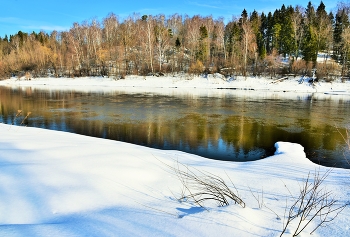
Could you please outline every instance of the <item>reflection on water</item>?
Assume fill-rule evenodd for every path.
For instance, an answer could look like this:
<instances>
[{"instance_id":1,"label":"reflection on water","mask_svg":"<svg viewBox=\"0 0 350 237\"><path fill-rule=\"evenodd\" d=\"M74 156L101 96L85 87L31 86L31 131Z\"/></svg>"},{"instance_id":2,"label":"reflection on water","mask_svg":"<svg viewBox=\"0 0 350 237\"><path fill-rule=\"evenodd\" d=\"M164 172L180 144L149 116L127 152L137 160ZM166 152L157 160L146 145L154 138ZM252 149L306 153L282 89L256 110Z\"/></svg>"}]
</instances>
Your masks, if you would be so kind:
<instances>
[{"instance_id":1,"label":"reflection on water","mask_svg":"<svg viewBox=\"0 0 350 237\"><path fill-rule=\"evenodd\" d=\"M0 122L11 124L18 109L22 109L24 113L32 111L28 126L45 128L128 142L151 147L165 149L176 149L214 159L240 161L248 161L260 159L273 154L274 143L278 141L286 141L299 143L304 146L308 157L313 161L324 165L350 168L342 157L349 155L348 151L344 153L346 145L335 126L342 132L349 126L350 108L350 97L319 94L295 94L226 90L214 90L210 91L196 90L188 92L178 89L163 91L141 92L134 91L82 92L71 90L62 91L27 88L12 88L0 87ZM20 117L16 123L20 124Z\"/></svg>"}]
</instances>

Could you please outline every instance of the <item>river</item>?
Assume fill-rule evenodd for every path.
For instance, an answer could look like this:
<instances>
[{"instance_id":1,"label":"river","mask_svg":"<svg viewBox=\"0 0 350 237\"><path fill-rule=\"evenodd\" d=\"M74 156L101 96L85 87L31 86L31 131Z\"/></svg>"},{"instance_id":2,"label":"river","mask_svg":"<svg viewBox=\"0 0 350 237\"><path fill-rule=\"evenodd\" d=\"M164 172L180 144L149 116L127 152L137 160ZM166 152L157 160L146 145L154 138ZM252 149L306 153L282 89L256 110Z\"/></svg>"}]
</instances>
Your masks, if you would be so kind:
<instances>
[{"instance_id":1,"label":"river","mask_svg":"<svg viewBox=\"0 0 350 237\"><path fill-rule=\"evenodd\" d=\"M332 167L350 168L345 158L349 156L349 151L341 134L345 134L350 125L350 96L343 95L328 95L321 93L292 93L236 90L171 89L141 90L133 88L87 91L68 89L38 89L34 87L0 87L0 122L10 124L22 125L69 132L107 139L122 141L154 148L179 150L213 159L235 161L251 161L264 158L274 154L274 143L278 141L296 142L302 145L309 159L316 163ZM22 110L22 114L16 118L17 110ZM23 121L28 112L31 112L27 120Z\"/></svg>"}]
</instances>

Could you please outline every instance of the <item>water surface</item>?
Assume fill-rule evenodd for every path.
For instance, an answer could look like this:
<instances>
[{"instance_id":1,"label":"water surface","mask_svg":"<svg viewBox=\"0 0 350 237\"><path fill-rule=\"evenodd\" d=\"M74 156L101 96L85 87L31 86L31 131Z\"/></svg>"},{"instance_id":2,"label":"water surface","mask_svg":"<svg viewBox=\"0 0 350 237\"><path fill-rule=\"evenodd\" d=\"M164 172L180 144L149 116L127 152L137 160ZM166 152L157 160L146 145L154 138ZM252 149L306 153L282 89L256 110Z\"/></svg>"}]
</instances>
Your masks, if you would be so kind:
<instances>
[{"instance_id":1,"label":"water surface","mask_svg":"<svg viewBox=\"0 0 350 237\"><path fill-rule=\"evenodd\" d=\"M299 143L304 147L308 157L314 162L329 166L350 168L343 156L349 156L349 152L339 132L344 133L346 128L350 126L350 96L316 94L304 94L231 90L208 90L192 89L187 91L183 89L160 89L143 92L136 88L113 90L98 90L94 91L41 89L33 87L0 87L0 122L20 124L28 111L32 112L25 124L29 126L70 132L114 140L123 141L155 148L180 150L214 159L236 161L251 161L274 155L274 142L283 141ZM18 109L23 110L23 116L15 118Z\"/></svg>"}]
</instances>

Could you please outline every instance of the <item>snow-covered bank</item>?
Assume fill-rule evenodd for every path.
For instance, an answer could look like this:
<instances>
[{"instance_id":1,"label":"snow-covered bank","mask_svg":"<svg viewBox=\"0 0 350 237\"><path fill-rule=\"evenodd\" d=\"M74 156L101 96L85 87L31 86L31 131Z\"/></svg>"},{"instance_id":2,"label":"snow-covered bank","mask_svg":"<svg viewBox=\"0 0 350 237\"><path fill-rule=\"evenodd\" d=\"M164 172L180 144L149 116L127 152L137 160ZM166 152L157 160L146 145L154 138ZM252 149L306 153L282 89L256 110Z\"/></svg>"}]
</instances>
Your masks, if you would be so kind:
<instances>
[{"instance_id":1,"label":"snow-covered bank","mask_svg":"<svg viewBox=\"0 0 350 237\"><path fill-rule=\"evenodd\" d=\"M44 88L50 86L65 88L79 87L81 89L114 88L126 88L130 87L145 88L180 88L184 89L188 88L211 89L230 89L253 90L273 91L296 92L330 92L335 91L340 92L350 93L350 82L348 81L343 83L338 80L331 83L323 82L316 83L314 86L307 82L300 83L300 77L291 77L288 79L278 81L266 78L250 77L239 77L228 79L225 78L219 74L214 75L209 75L205 77L199 76L171 76L161 77L149 76L145 77L141 76L127 76L126 79L115 80L111 78L94 77L82 78L37 78L29 80L14 78L6 80L0 81L0 85L17 86L34 86Z\"/></svg>"},{"instance_id":2,"label":"snow-covered bank","mask_svg":"<svg viewBox=\"0 0 350 237\"><path fill-rule=\"evenodd\" d=\"M254 162L237 163L211 160L177 151L163 151L120 142L89 137L68 133L0 124L0 236L7 236L279 236L283 223L286 201L290 204L292 200L289 192L297 196L300 184L308 174L316 171L325 172L328 168L318 166L306 159L301 145L281 142L276 144L276 155ZM209 212L192 204L177 202L174 196L180 196L181 184L176 176L163 163L175 166L176 160L193 168L210 172L234 183L240 196L246 204L246 209L234 204L226 207L210 206ZM348 170L334 168L324 183L341 205L349 201L350 195L349 187L350 183ZM349 236L350 211L347 207L327 228L319 228L313 236ZM261 198L266 206L259 208L259 204L252 193ZM314 225L310 225L302 236L308 236ZM285 236L290 236L294 226L293 224ZM278 220L276 213L282 218Z\"/></svg>"}]
</instances>

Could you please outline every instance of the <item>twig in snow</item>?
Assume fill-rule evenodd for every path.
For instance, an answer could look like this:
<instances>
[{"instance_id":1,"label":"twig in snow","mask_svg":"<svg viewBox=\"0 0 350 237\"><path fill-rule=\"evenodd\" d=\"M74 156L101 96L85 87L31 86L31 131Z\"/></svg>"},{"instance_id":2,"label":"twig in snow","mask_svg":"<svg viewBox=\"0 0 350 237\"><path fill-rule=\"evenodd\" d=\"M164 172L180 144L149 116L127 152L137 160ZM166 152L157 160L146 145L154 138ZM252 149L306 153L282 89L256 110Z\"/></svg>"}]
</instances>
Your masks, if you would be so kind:
<instances>
[{"instance_id":1,"label":"twig in snow","mask_svg":"<svg viewBox=\"0 0 350 237\"><path fill-rule=\"evenodd\" d=\"M285 216L283 223L283 229L280 236L281 236L286 232L287 228L292 222L296 223L296 227L292 236L298 236L311 222L316 223L316 227L312 230L310 234L314 233L313 232L324 224L333 221L338 215L348 204L341 205L337 205L337 201L332 196L332 192L325 190L322 186L322 184L329 174L330 170L321 176L319 172L315 172L314 176L312 181L310 173L300 187L299 196L295 198L293 202L288 211L286 203ZM320 218L317 223L316 217Z\"/></svg>"}]
</instances>

